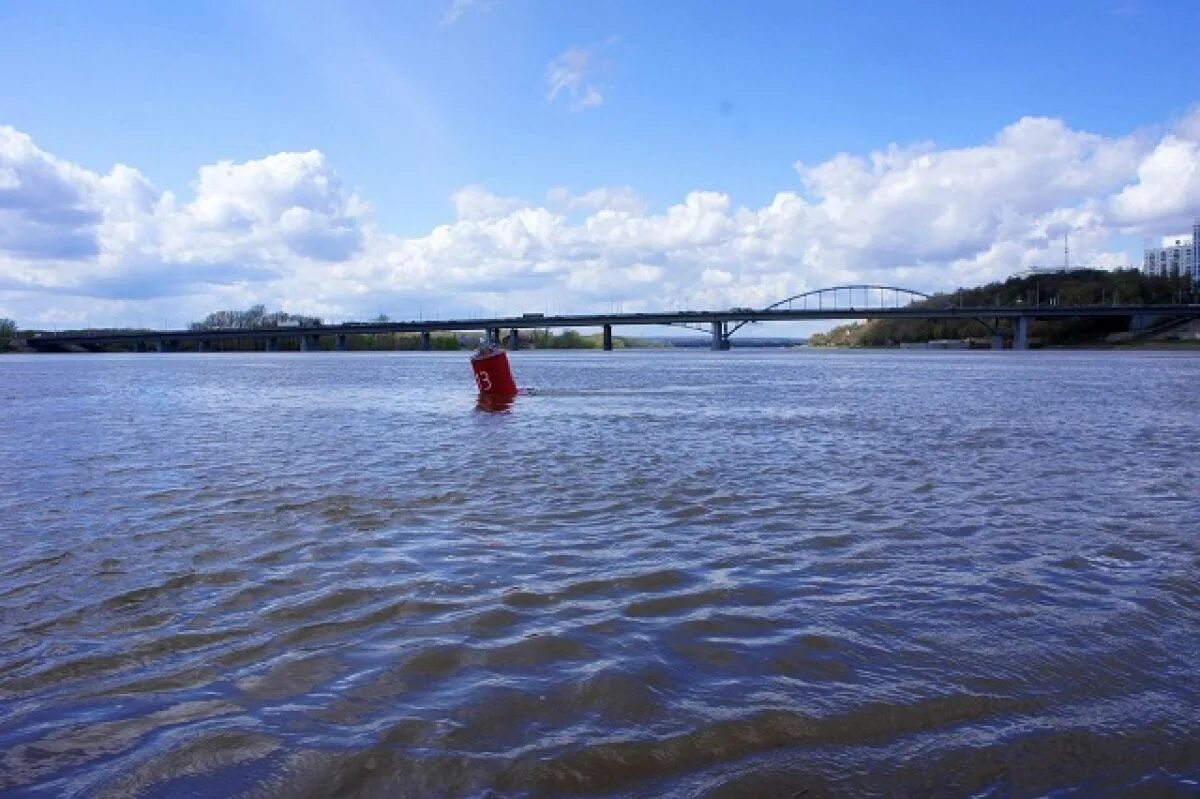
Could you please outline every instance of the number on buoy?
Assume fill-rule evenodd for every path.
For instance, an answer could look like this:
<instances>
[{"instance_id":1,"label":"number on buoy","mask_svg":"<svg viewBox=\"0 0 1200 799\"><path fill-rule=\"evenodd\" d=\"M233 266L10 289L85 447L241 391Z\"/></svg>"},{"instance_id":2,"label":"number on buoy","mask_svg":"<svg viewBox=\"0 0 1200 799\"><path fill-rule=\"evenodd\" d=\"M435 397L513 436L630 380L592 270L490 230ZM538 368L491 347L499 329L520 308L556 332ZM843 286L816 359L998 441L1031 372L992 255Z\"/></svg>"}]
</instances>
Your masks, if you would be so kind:
<instances>
[{"instance_id":1,"label":"number on buoy","mask_svg":"<svg viewBox=\"0 0 1200 799\"><path fill-rule=\"evenodd\" d=\"M474 374L481 396L496 398L511 398L519 393L510 368L506 352L491 344L484 344L472 356L471 361Z\"/></svg>"}]
</instances>

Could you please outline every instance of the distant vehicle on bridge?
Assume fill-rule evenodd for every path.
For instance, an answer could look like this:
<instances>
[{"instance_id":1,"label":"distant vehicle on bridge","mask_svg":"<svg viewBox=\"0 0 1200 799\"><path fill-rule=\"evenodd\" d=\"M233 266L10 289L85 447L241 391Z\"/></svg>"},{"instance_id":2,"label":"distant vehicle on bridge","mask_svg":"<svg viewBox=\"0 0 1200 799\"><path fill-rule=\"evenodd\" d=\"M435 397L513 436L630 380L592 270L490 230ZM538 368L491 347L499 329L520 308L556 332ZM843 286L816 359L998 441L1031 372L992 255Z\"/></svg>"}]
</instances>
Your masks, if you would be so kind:
<instances>
[{"instance_id":1,"label":"distant vehicle on bridge","mask_svg":"<svg viewBox=\"0 0 1200 799\"><path fill-rule=\"evenodd\" d=\"M272 327L285 329L289 328L318 327L324 326L322 320L318 318L294 318L279 320L270 325Z\"/></svg>"},{"instance_id":2,"label":"distant vehicle on bridge","mask_svg":"<svg viewBox=\"0 0 1200 799\"><path fill-rule=\"evenodd\" d=\"M540 319L545 318L545 313L523 313L522 316L523 319Z\"/></svg>"}]
</instances>

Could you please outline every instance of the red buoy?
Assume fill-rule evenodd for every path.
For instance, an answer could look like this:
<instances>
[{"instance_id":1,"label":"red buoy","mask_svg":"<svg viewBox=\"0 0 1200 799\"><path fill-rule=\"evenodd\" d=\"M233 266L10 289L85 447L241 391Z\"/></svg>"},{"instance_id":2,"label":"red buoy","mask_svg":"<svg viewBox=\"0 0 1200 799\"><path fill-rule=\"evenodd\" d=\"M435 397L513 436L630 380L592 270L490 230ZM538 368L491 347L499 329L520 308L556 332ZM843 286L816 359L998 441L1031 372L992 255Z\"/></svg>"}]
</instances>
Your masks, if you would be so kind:
<instances>
[{"instance_id":1,"label":"red buoy","mask_svg":"<svg viewBox=\"0 0 1200 799\"><path fill-rule=\"evenodd\" d=\"M490 343L482 345L471 357L471 364L481 397L494 398L512 398L519 393L510 368L506 352Z\"/></svg>"}]
</instances>

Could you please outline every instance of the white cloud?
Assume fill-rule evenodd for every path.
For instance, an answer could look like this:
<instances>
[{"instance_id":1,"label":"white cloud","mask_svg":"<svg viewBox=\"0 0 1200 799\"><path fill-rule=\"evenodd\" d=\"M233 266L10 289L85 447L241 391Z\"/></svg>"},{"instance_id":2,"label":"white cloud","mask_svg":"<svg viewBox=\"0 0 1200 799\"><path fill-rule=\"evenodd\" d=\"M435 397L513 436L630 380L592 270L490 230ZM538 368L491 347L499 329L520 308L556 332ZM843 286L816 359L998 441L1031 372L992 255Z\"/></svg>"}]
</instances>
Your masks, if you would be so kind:
<instances>
[{"instance_id":1,"label":"white cloud","mask_svg":"<svg viewBox=\"0 0 1200 799\"><path fill-rule=\"evenodd\" d=\"M1137 171L1137 182L1126 187L1113 198L1111 205L1113 220L1137 226L1167 216L1183 217L1195 213L1200 206L1200 141L1183 139L1174 135L1167 135L1140 164Z\"/></svg>"},{"instance_id":2,"label":"white cloud","mask_svg":"<svg viewBox=\"0 0 1200 799\"><path fill-rule=\"evenodd\" d=\"M734 279L734 275L730 272L724 270L713 268L705 268L700 276L701 283L706 286L727 286L733 283Z\"/></svg>"},{"instance_id":3,"label":"white cloud","mask_svg":"<svg viewBox=\"0 0 1200 799\"><path fill-rule=\"evenodd\" d=\"M580 194L574 194L565 187L555 187L547 192L547 201L551 206L573 211L583 210L594 211L608 210L629 212L639 214L644 212L644 203L633 188L629 186L613 186L611 187L599 187Z\"/></svg>"},{"instance_id":4,"label":"white cloud","mask_svg":"<svg viewBox=\"0 0 1200 799\"><path fill-rule=\"evenodd\" d=\"M362 245L361 219L368 209L355 195L346 195L336 174L328 167L321 152L311 151L304 153L283 153L244 163L223 162L201 168L194 200L170 215L164 248L173 260L205 261L262 256L276 261L297 256L324 261L343 261L355 254ZM168 195L166 199L173 209L175 199Z\"/></svg>"},{"instance_id":5,"label":"white cloud","mask_svg":"<svg viewBox=\"0 0 1200 799\"><path fill-rule=\"evenodd\" d=\"M96 199L97 177L83 169L58 159L36 147L30 137L10 127L0 127L0 250L30 261L57 260L84 260L98 255L95 233L101 219L101 209Z\"/></svg>"},{"instance_id":6,"label":"white cloud","mask_svg":"<svg viewBox=\"0 0 1200 799\"><path fill-rule=\"evenodd\" d=\"M808 288L871 281L930 291L999 279L1033 264L1061 263L1061 236L1069 231L1074 262L1117 267L1130 257L1112 245L1117 236L1165 234L1187 229L1200 210L1200 128L1193 114L1164 132L1107 137L1071 129L1056 119L1022 118L976 146L942 149L931 143L889 147L867 154L838 154L816 165L796 164L800 187L783 190L762 207L740 207L724 192L694 190L666 209L649 209L630 186L603 186L580 192L553 187L541 204L467 185L453 195L454 217L419 237L399 237L375 229L367 205L344 187L321 152L281 153L245 163L222 162L200 168L189 198L157 189L132 167L117 165L105 176L54 157L12 128L0 128L0 313L24 324L180 324L214 309L259 303L336 318L443 313L592 310L761 306Z\"/></svg>"},{"instance_id":7,"label":"white cloud","mask_svg":"<svg viewBox=\"0 0 1200 799\"><path fill-rule=\"evenodd\" d=\"M516 198L502 197L491 193L484 186L470 185L457 190L451 198L456 210L457 219L463 220L482 219L510 214L525 206L524 202Z\"/></svg>"},{"instance_id":8,"label":"white cloud","mask_svg":"<svg viewBox=\"0 0 1200 799\"><path fill-rule=\"evenodd\" d=\"M547 87L547 101L554 102L561 98L566 102L569 110L573 112L597 107L603 104L604 100L603 94L595 81L596 51L591 48L569 48L547 65L545 74Z\"/></svg>"},{"instance_id":9,"label":"white cloud","mask_svg":"<svg viewBox=\"0 0 1200 799\"><path fill-rule=\"evenodd\" d=\"M604 97L596 87L588 85L583 91L581 95L572 103L572 110L583 110L589 108L599 107L604 101Z\"/></svg>"}]
</instances>

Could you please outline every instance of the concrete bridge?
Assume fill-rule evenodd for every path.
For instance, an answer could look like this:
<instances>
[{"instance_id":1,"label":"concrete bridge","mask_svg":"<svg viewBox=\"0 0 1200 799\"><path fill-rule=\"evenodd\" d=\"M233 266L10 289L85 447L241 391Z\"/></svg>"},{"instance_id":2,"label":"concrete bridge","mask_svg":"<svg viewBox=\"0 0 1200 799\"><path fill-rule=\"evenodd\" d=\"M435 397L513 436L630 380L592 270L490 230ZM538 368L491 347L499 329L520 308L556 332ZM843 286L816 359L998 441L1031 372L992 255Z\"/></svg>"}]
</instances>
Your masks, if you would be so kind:
<instances>
[{"instance_id":1,"label":"concrete bridge","mask_svg":"<svg viewBox=\"0 0 1200 799\"><path fill-rule=\"evenodd\" d=\"M612 329L621 326L671 325L699 329L711 336L713 350L730 349L732 335L751 322L802 322L831 320L908 319L976 319L990 331L994 348L1009 340L1013 349L1027 349L1031 320L1121 317L1128 319L1131 331L1141 329L1164 317L1200 318L1200 304L1063 306L1058 304L967 307L952 304L953 297L939 298L944 304L918 292L890 286L857 285L827 288L795 295L761 309L739 307L726 310L554 315L535 314L501 317L470 317L423 321L351 323L302 327L279 327L244 329L103 331L41 333L27 339L29 347L50 352L70 344L92 350L114 345L131 345L138 350L170 351L184 342L193 342L201 353L211 348L215 342L234 339L263 341L268 352L277 349L280 339L298 339L301 351L319 350L322 337L333 337L336 350L348 350L351 335L418 333L424 350L430 349L432 332L478 330L497 343L505 332L509 348L519 347L518 331L524 329L593 327L603 330L603 349L612 350Z\"/></svg>"}]
</instances>

